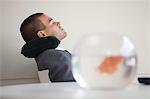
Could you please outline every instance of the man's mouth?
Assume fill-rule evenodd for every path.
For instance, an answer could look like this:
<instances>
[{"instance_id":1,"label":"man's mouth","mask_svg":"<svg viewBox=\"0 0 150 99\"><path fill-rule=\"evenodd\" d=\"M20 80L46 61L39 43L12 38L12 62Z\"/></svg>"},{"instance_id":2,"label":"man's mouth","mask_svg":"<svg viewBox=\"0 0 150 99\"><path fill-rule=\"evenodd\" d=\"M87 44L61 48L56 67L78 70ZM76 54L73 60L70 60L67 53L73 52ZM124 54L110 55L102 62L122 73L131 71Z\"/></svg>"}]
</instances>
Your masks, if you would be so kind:
<instances>
[{"instance_id":1,"label":"man's mouth","mask_svg":"<svg viewBox=\"0 0 150 99\"><path fill-rule=\"evenodd\" d=\"M62 26L59 26L59 27L62 32L62 34L66 34L66 32Z\"/></svg>"}]
</instances>

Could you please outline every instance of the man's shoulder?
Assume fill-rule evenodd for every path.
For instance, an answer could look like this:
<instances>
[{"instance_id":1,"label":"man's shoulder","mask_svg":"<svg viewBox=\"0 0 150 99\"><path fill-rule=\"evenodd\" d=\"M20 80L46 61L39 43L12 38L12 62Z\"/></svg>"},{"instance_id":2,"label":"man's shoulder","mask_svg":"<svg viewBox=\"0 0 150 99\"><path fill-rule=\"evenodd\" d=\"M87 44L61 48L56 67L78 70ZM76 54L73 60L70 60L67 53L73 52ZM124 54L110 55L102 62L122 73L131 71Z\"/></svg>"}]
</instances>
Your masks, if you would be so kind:
<instances>
[{"instance_id":1,"label":"man's shoulder","mask_svg":"<svg viewBox=\"0 0 150 99\"><path fill-rule=\"evenodd\" d=\"M46 50L39 55L38 54L37 58L41 58L42 56L42 58L55 57L63 57L61 56L71 57L71 54L66 50L60 50L52 49L48 49Z\"/></svg>"},{"instance_id":2,"label":"man's shoulder","mask_svg":"<svg viewBox=\"0 0 150 99\"><path fill-rule=\"evenodd\" d=\"M50 54L50 53L58 55L61 54L70 54L70 52L66 50L62 50L54 49L50 49L46 50L40 54Z\"/></svg>"},{"instance_id":3,"label":"man's shoulder","mask_svg":"<svg viewBox=\"0 0 150 99\"><path fill-rule=\"evenodd\" d=\"M36 63L37 63L39 71L40 70L44 70L49 68L47 67L54 65L52 64L56 63L56 61L61 55L62 54L61 51L57 51L54 49L48 49L46 50L41 53L36 57L35 58Z\"/></svg>"},{"instance_id":4,"label":"man's shoulder","mask_svg":"<svg viewBox=\"0 0 150 99\"><path fill-rule=\"evenodd\" d=\"M70 64L71 60L71 55L67 52L64 50L57 50L53 49L49 49L43 52L35 58L36 61L38 66L41 67L45 66L47 69L47 66L51 65Z\"/></svg>"}]
</instances>

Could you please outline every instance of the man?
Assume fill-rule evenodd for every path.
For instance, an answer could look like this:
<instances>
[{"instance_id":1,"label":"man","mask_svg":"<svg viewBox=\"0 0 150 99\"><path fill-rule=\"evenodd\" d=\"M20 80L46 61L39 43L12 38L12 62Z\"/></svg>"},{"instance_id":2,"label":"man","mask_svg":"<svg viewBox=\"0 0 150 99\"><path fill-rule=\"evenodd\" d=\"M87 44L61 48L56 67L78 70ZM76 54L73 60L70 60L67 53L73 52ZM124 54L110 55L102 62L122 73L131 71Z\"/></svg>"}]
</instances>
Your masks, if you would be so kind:
<instances>
[{"instance_id":1,"label":"man","mask_svg":"<svg viewBox=\"0 0 150 99\"><path fill-rule=\"evenodd\" d=\"M22 53L25 57L31 58L35 58L38 68L39 71L48 69L49 71L49 77L51 82L64 82L75 81L72 74L71 69L71 55L69 52L65 50L61 50L57 49L58 46L61 40L65 38L67 35L67 34L63 28L61 27L60 23L55 21L50 17L43 13L37 13L33 14L24 20L22 24L21 23L20 31L23 38L26 43L22 48L21 54Z\"/></svg>"}]
</instances>

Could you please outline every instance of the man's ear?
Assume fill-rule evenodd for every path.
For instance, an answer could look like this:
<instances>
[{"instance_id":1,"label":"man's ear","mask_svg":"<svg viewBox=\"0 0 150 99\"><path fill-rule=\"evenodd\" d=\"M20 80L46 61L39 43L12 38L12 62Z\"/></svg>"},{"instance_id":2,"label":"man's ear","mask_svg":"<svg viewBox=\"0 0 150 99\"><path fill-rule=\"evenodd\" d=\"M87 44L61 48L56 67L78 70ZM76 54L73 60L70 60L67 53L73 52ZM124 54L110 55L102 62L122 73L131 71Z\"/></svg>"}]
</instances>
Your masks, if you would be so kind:
<instances>
[{"instance_id":1,"label":"man's ear","mask_svg":"<svg viewBox=\"0 0 150 99\"><path fill-rule=\"evenodd\" d=\"M39 36L37 37L41 37L39 38L47 36L45 32L43 31L38 31L37 35Z\"/></svg>"}]
</instances>

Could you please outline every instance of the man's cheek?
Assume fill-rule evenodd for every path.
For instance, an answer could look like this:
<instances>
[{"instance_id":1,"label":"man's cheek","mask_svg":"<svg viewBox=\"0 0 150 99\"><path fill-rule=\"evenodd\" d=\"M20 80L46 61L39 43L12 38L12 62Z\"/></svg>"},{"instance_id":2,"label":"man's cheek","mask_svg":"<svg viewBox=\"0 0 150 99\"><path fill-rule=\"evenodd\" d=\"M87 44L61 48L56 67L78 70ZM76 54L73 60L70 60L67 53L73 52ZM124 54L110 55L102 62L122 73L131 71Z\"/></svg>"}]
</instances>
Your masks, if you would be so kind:
<instances>
[{"instance_id":1,"label":"man's cheek","mask_svg":"<svg viewBox=\"0 0 150 99\"><path fill-rule=\"evenodd\" d=\"M54 28L52 31L52 32L57 33L58 31L58 29Z\"/></svg>"}]
</instances>

